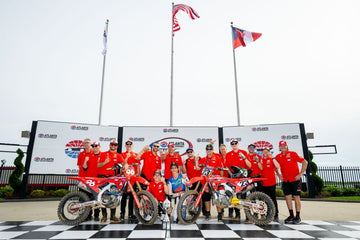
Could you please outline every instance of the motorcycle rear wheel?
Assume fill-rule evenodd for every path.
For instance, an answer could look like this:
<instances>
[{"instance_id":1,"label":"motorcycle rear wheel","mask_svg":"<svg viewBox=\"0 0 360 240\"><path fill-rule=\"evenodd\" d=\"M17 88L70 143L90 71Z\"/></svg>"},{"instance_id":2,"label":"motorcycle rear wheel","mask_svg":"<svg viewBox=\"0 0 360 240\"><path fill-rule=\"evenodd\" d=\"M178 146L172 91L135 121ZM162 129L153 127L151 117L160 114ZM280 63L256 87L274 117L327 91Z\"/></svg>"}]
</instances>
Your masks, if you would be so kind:
<instances>
[{"instance_id":1,"label":"motorcycle rear wheel","mask_svg":"<svg viewBox=\"0 0 360 240\"><path fill-rule=\"evenodd\" d=\"M143 190L136 193L140 203L140 208L137 207L135 201L134 202L134 209L135 215L140 222L145 225L151 225L155 222L158 215L158 208L156 200L153 196L153 195L146 191Z\"/></svg>"},{"instance_id":2,"label":"motorcycle rear wheel","mask_svg":"<svg viewBox=\"0 0 360 240\"><path fill-rule=\"evenodd\" d=\"M202 204L202 202L200 202L199 206L195 208L195 203L199 193L198 192L194 190L190 190L190 191L185 192L181 197L177 205L177 210L176 208L178 218L181 223L186 225L195 223L201 212Z\"/></svg>"},{"instance_id":3,"label":"motorcycle rear wheel","mask_svg":"<svg viewBox=\"0 0 360 240\"><path fill-rule=\"evenodd\" d=\"M86 207L72 210L71 207L72 206L79 203L90 201L89 197L85 194L86 193L75 191L77 192L71 192L65 195L61 200L58 206L57 214L59 219L63 224L68 225L78 225L85 220L88 216L91 210L91 207Z\"/></svg>"},{"instance_id":4,"label":"motorcycle rear wheel","mask_svg":"<svg viewBox=\"0 0 360 240\"><path fill-rule=\"evenodd\" d=\"M266 194L261 192L252 192L246 199L246 201L254 203L261 204L264 208L262 209L244 208L247 218L252 222L257 225L266 225L273 221L275 214L275 206L273 202L270 197Z\"/></svg>"}]
</instances>

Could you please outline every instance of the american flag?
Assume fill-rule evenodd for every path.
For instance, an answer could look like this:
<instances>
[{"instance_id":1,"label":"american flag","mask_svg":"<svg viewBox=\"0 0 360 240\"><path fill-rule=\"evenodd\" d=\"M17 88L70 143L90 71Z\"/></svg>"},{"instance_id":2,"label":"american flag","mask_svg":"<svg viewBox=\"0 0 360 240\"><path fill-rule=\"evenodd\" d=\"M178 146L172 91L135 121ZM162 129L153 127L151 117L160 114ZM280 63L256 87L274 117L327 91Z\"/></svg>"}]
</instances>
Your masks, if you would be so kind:
<instances>
[{"instance_id":1,"label":"american flag","mask_svg":"<svg viewBox=\"0 0 360 240\"><path fill-rule=\"evenodd\" d=\"M196 18L200 18L200 16L196 13L194 9L189 6L188 6L184 4L178 4L173 6L173 32L179 31L180 29L180 27L177 20L175 15L176 15L179 10L181 10L187 13L191 19L195 20Z\"/></svg>"},{"instance_id":2,"label":"american flag","mask_svg":"<svg viewBox=\"0 0 360 240\"><path fill-rule=\"evenodd\" d=\"M103 42L104 48L102 52L103 55L105 56L107 53L107 29L108 19L107 22L104 28L103 37Z\"/></svg>"}]
</instances>

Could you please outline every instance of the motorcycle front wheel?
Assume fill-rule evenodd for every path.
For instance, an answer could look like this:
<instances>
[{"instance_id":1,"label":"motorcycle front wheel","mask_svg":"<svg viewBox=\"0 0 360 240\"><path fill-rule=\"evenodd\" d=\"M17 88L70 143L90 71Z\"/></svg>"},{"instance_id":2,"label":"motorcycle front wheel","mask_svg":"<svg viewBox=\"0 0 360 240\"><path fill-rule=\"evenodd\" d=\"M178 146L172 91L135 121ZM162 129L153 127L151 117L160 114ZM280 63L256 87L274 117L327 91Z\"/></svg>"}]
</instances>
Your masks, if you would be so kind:
<instances>
[{"instance_id":1,"label":"motorcycle front wheel","mask_svg":"<svg viewBox=\"0 0 360 240\"><path fill-rule=\"evenodd\" d=\"M199 193L198 192L194 190L190 190L190 191L185 192L181 197L178 204L177 205L177 210L176 208L178 218L181 223L184 224L191 224L195 223L201 212L202 202L200 202L198 207L194 206Z\"/></svg>"},{"instance_id":2,"label":"motorcycle front wheel","mask_svg":"<svg viewBox=\"0 0 360 240\"><path fill-rule=\"evenodd\" d=\"M140 205L139 209L136 205L135 200L134 202L134 209L135 215L140 222L145 225L153 225L158 215L158 208L156 200L153 196L153 195L146 191L143 190L136 193L139 201Z\"/></svg>"},{"instance_id":3,"label":"motorcycle front wheel","mask_svg":"<svg viewBox=\"0 0 360 240\"><path fill-rule=\"evenodd\" d=\"M91 210L91 207L75 208L73 208L73 206L79 203L81 203L89 201L89 198L85 193L81 192L70 192L63 197L59 203L57 212L59 220L64 224L67 225L78 225L85 220L88 216Z\"/></svg>"},{"instance_id":4,"label":"motorcycle front wheel","mask_svg":"<svg viewBox=\"0 0 360 240\"><path fill-rule=\"evenodd\" d=\"M246 207L244 208L247 218L252 222L257 225L266 225L273 221L275 214L275 206L273 202L270 197L266 194L261 192L253 192L247 197L245 201L253 203L257 203L258 207Z\"/></svg>"}]
</instances>

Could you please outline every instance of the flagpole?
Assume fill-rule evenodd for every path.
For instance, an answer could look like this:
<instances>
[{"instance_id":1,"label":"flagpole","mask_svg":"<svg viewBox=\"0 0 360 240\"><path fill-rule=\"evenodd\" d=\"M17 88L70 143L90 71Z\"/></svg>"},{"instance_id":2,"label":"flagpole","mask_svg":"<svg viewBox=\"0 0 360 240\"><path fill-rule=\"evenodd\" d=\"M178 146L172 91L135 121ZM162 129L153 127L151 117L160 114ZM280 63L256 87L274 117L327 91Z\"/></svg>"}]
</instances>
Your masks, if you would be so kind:
<instances>
[{"instance_id":1,"label":"flagpole","mask_svg":"<svg viewBox=\"0 0 360 240\"><path fill-rule=\"evenodd\" d=\"M173 56L174 52L173 47L174 36L173 31L173 15L172 13L171 30L172 28L171 35L171 69L171 76L170 97L170 125L172 128L173 124ZM172 11L173 13L174 3L174 2L172 2Z\"/></svg>"},{"instance_id":2,"label":"flagpole","mask_svg":"<svg viewBox=\"0 0 360 240\"><path fill-rule=\"evenodd\" d=\"M103 94L104 79L105 73L106 54L106 52L104 52L103 55L103 63L102 76L101 93L100 97L100 101L99 116L98 125L101 125L102 110ZM108 27L109 19L107 19L106 22L106 35L108 32Z\"/></svg>"},{"instance_id":3,"label":"flagpole","mask_svg":"<svg viewBox=\"0 0 360 240\"><path fill-rule=\"evenodd\" d=\"M234 69L235 85L236 98L237 114L237 125L240 126L240 113L239 106L238 89L237 77L236 64L235 51L234 47L233 32L233 22L231 22L231 32L233 48L233 55Z\"/></svg>"}]
</instances>

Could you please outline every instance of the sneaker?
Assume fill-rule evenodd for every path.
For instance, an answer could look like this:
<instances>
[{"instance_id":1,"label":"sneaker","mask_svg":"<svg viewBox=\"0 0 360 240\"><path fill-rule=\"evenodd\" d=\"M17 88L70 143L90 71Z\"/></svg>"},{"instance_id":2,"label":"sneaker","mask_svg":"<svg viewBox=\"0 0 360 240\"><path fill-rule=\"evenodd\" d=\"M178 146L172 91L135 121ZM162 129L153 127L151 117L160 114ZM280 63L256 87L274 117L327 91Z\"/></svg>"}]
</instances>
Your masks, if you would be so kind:
<instances>
[{"instance_id":1,"label":"sneaker","mask_svg":"<svg viewBox=\"0 0 360 240\"><path fill-rule=\"evenodd\" d=\"M210 218L210 215L206 215L205 218L205 220L210 220L211 216Z\"/></svg>"},{"instance_id":2,"label":"sneaker","mask_svg":"<svg viewBox=\"0 0 360 240\"><path fill-rule=\"evenodd\" d=\"M218 220L219 222L223 220L222 218L223 214L222 213L218 213Z\"/></svg>"},{"instance_id":3,"label":"sneaker","mask_svg":"<svg viewBox=\"0 0 360 240\"><path fill-rule=\"evenodd\" d=\"M106 223L107 221L107 216L103 216L101 219L100 223Z\"/></svg>"},{"instance_id":4,"label":"sneaker","mask_svg":"<svg viewBox=\"0 0 360 240\"><path fill-rule=\"evenodd\" d=\"M120 215L120 220L123 221L124 219L124 215L126 214L122 213Z\"/></svg>"},{"instance_id":5,"label":"sneaker","mask_svg":"<svg viewBox=\"0 0 360 240\"><path fill-rule=\"evenodd\" d=\"M132 215L129 215L128 219L129 218L131 220L136 220L137 219L136 216Z\"/></svg>"},{"instance_id":6,"label":"sneaker","mask_svg":"<svg viewBox=\"0 0 360 240\"><path fill-rule=\"evenodd\" d=\"M94 219L94 221L100 221L99 216L95 216Z\"/></svg>"},{"instance_id":7,"label":"sneaker","mask_svg":"<svg viewBox=\"0 0 360 240\"><path fill-rule=\"evenodd\" d=\"M248 219L246 218L245 222L243 223L248 224L252 224L252 222Z\"/></svg>"},{"instance_id":8,"label":"sneaker","mask_svg":"<svg viewBox=\"0 0 360 240\"><path fill-rule=\"evenodd\" d=\"M236 214L234 218L234 220L239 221L240 221L240 214Z\"/></svg>"},{"instance_id":9,"label":"sneaker","mask_svg":"<svg viewBox=\"0 0 360 240\"><path fill-rule=\"evenodd\" d=\"M110 219L110 223L119 223L120 222L119 218L115 217L116 216L111 216Z\"/></svg>"},{"instance_id":10,"label":"sneaker","mask_svg":"<svg viewBox=\"0 0 360 240\"><path fill-rule=\"evenodd\" d=\"M144 220L146 221L150 221L151 220L151 216L149 215L147 215Z\"/></svg>"},{"instance_id":11,"label":"sneaker","mask_svg":"<svg viewBox=\"0 0 360 240\"><path fill-rule=\"evenodd\" d=\"M301 222L301 218L299 216L295 216L297 217L293 218L293 224L300 224Z\"/></svg>"},{"instance_id":12,"label":"sneaker","mask_svg":"<svg viewBox=\"0 0 360 240\"><path fill-rule=\"evenodd\" d=\"M294 219L294 217L290 216L284 220L284 223L287 224L292 224Z\"/></svg>"}]
</instances>

